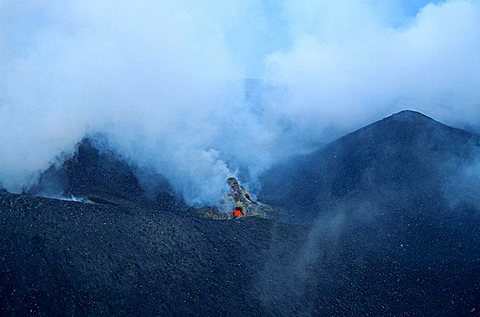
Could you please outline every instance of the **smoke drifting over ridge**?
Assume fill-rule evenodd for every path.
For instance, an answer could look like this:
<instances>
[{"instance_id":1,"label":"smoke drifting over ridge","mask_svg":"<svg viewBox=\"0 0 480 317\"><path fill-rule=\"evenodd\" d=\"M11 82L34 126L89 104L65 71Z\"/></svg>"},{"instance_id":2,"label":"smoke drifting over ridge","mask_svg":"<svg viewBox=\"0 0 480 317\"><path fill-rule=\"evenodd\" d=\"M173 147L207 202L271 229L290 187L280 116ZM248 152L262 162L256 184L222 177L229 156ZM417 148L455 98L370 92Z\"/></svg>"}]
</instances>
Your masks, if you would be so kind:
<instances>
[{"instance_id":1,"label":"smoke drifting over ridge","mask_svg":"<svg viewBox=\"0 0 480 317\"><path fill-rule=\"evenodd\" d=\"M418 110L447 123L477 126L480 118L480 16L480 1L448 1L408 8L402 1L347 1L337 4L327 1L198 1L193 4L186 1L51 1L20 3L0 1L0 127L0 185L16 192L35 181L36 175L54 161L72 153L76 143L86 136L103 135L114 150L134 165L153 169L165 175L190 204L215 203L223 194L226 177L242 171L242 180L254 184L258 175L280 158L310 150L336 133L343 133L405 108Z\"/></svg>"}]
</instances>

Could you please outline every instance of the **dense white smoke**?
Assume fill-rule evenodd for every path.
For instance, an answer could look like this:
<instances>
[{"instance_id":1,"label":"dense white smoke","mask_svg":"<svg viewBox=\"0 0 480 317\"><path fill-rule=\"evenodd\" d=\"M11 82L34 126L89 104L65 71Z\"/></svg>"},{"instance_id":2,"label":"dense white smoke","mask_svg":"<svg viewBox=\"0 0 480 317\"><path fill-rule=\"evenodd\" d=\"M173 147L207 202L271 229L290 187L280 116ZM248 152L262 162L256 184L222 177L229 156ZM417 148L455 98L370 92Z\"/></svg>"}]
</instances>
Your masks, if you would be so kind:
<instances>
[{"instance_id":1,"label":"dense white smoke","mask_svg":"<svg viewBox=\"0 0 480 317\"><path fill-rule=\"evenodd\" d=\"M283 105L283 114L290 118L299 117L306 126L333 126L348 129L378 116L406 108L413 108L443 121L479 122L480 116L480 91L475 85L480 79L480 4L476 1L450 1L437 5L430 4L421 9L416 16L398 27L393 27L377 15L375 9L358 1L348 1L349 5L344 7L332 2L295 2L289 9L298 14L289 14L295 18L296 33L294 45L289 49L271 54L267 57L267 77L270 82L288 87L288 99Z\"/></svg>"},{"instance_id":2,"label":"dense white smoke","mask_svg":"<svg viewBox=\"0 0 480 317\"><path fill-rule=\"evenodd\" d=\"M475 126L480 118L480 90L476 86L480 79L480 1L449 1L407 8L403 1L281 1L257 0L235 1L105 1L0 1L0 185L12 191L19 191L34 182L36 176L53 162L69 154L83 137L99 133L106 136L111 147L133 164L154 169L164 175L190 204L215 203L222 195L227 177L240 172L244 181L255 182L256 176L280 158L310 150L335 135L346 132L405 108L415 109L448 123Z\"/></svg>"}]
</instances>

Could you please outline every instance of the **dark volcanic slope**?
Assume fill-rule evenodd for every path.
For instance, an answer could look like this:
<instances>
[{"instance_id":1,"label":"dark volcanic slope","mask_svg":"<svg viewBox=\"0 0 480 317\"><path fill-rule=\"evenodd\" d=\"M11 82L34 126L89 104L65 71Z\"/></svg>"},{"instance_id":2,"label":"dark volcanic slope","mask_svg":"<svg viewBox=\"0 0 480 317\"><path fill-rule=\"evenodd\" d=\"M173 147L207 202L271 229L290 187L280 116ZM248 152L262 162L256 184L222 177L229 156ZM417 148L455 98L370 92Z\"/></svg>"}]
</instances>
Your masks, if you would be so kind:
<instances>
[{"instance_id":1,"label":"dark volcanic slope","mask_svg":"<svg viewBox=\"0 0 480 317\"><path fill-rule=\"evenodd\" d=\"M448 201L444 188L454 192L455 186L443 186L452 175L457 175L458 166L470 163L478 149L478 136L442 125L418 113L402 112L349 135L310 155L274 169L266 176L263 197L284 207L290 214L305 215L309 225L289 224L273 219L250 218L238 221L215 221L196 217L168 193L168 187L160 182L152 194L145 193L131 168L106 152L99 152L87 144L82 144L77 155L58 168L45 173L37 191L45 190L47 184L62 181L68 194L93 198L98 204L87 204L0 192L0 315L55 315L228 316L472 316L480 312L480 210L473 201Z\"/></svg>"},{"instance_id":2,"label":"dark volcanic slope","mask_svg":"<svg viewBox=\"0 0 480 317\"><path fill-rule=\"evenodd\" d=\"M142 209L84 204L0 192L0 314L5 315L72 315L225 316L268 316L325 315L329 316L360 315L422 316L429 315L468 315L478 309L480 249L478 235L473 238L442 231L416 238L426 240L432 247L415 244L411 236L403 236L400 244L395 235L379 228L377 224L363 222L359 227L339 218L325 218L309 231L304 227L276 223L262 219L248 219L244 221L213 221L172 213L153 213ZM474 217L475 222L472 226L478 227L478 217Z\"/></svg>"},{"instance_id":3,"label":"dark volcanic slope","mask_svg":"<svg viewBox=\"0 0 480 317\"><path fill-rule=\"evenodd\" d=\"M404 305L415 306L426 315L462 315L470 312L478 313L480 286L480 207L475 199L463 200L465 190L478 197L478 176L474 182L458 176L480 159L480 136L446 126L416 112L403 111L346 136L311 154L277 166L265 175L263 191L260 198L270 203L284 208L286 217L310 221L317 219L316 224L310 235L310 252L316 252L313 269L325 273L323 267L328 267L327 273L335 276L339 290L352 296L352 302L378 301L391 308ZM395 310L403 315L415 314L408 310ZM324 260L332 254L337 254L338 260ZM333 246L328 236L334 236L334 250L329 249ZM456 309L449 308L449 300Z\"/></svg>"},{"instance_id":4,"label":"dark volcanic slope","mask_svg":"<svg viewBox=\"0 0 480 317\"><path fill-rule=\"evenodd\" d=\"M138 208L86 204L0 193L0 234L2 242L0 246L0 314L5 315L45 314L50 315L140 315L144 316L187 315L260 315L266 312L252 286L262 270L269 239L271 222L263 221L220 222L160 211L156 213Z\"/></svg>"},{"instance_id":5,"label":"dark volcanic slope","mask_svg":"<svg viewBox=\"0 0 480 317\"><path fill-rule=\"evenodd\" d=\"M337 205L368 201L377 203L401 204L416 201L420 203L444 203L444 182L462 166L471 164L473 159L480 157L480 136L465 131L449 127L419 113L411 111L403 111L350 134L309 155L297 158L272 168L264 177L264 185L261 195L262 199L278 206L282 206L292 214L304 216L308 219L322 211Z\"/></svg>"},{"instance_id":6,"label":"dark volcanic slope","mask_svg":"<svg viewBox=\"0 0 480 317\"><path fill-rule=\"evenodd\" d=\"M140 206L172 211L187 208L178 198L174 196L168 183L162 176L149 171L142 171L134 168L109 150L98 150L88 138L79 143L75 154L60 165L53 166L42 174L37 185L30 189L29 194L51 197L59 196L66 197L72 196L86 198L104 204L114 204ZM139 178L143 174L149 174Z\"/></svg>"}]
</instances>

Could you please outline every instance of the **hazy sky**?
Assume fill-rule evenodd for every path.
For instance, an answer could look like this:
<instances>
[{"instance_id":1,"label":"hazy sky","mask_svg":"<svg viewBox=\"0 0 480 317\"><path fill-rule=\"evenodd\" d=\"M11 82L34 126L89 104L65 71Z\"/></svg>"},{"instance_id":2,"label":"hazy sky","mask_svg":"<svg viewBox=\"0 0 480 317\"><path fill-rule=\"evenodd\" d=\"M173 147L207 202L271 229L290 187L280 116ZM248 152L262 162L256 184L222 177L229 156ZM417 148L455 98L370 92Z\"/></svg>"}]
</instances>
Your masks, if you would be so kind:
<instances>
[{"instance_id":1,"label":"hazy sky","mask_svg":"<svg viewBox=\"0 0 480 317\"><path fill-rule=\"evenodd\" d=\"M339 135L406 108L420 111L446 123L478 127L480 116L480 0L418 1L391 0L301 1L250 0L238 1L205 0L197 1L161 1L157 0L121 1L50 0L14 1L0 0L0 150L0 184L14 192L32 184L40 172L69 154L83 137L102 134L114 150L134 165L152 168L165 175L190 204L215 203L224 194L226 177L240 173L242 180L255 187L258 174L280 159L306 151Z\"/></svg>"}]
</instances>

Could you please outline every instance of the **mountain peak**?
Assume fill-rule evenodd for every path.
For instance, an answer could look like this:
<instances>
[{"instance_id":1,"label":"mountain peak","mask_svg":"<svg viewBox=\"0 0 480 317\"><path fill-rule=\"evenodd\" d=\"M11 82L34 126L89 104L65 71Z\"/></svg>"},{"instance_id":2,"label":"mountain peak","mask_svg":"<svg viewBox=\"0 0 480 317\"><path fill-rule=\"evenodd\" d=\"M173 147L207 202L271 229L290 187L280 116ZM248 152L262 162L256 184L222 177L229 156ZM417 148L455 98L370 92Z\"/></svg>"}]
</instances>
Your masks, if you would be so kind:
<instances>
[{"instance_id":1,"label":"mountain peak","mask_svg":"<svg viewBox=\"0 0 480 317\"><path fill-rule=\"evenodd\" d=\"M428 125L426 126L435 125L442 126L446 127L451 128L442 123L435 120L428 116L427 116L420 112L413 110L403 110L393 114L379 121L380 122L387 121L390 125L392 121L401 124L411 124Z\"/></svg>"},{"instance_id":2,"label":"mountain peak","mask_svg":"<svg viewBox=\"0 0 480 317\"><path fill-rule=\"evenodd\" d=\"M417 111L411 110L403 110L393 114L387 117L379 122L385 121L389 122L392 121L400 123L409 124L430 124L441 125L445 126L444 124L437 121L428 116L425 115Z\"/></svg>"},{"instance_id":3,"label":"mountain peak","mask_svg":"<svg viewBox=\"0 0 480 317\"><path fill-rule=\"evenodd\" d=\"M408 110L403 110L394 114L391 116L389 116L393 118L404 119L417 119L421 118L422 119L426 119L433 120L433 119L417 111L406 109Z\"/></svg>"},{"instance_id":4,"label":"mountain peak","mask_svg":"<svg viewBox=\"0 0 480 317\"><path fill-rule=\"evenodd\" d=\"M369 140L375 143L380 143L384 145L392 144L405 143L413 144L419 142L432 145L440 143L443 144L448 140L456 139L452 143L463 144L476 134L467 131L451 127L443 123L437 121L419 112L411 110L403 110L353 132L345 136L337 141L344 142L359 142L363 143Z\"/></svg>"},{"instance_id":5,"label":"mountain peak","mask_svg":"<svg viewBox=\"0 0 480 317\"><path fill-rule=\"evenodd\" d=\"M340 202L355 202L361 197L374 197L383 203L397 205L397 201L402 201L404 196L416 197L420 200L430 197L438 197L437 201L441 201L440 193L442 189L437 185L445 175L448 161L467 162L479 151L480 137L472 133L445 125L418 112L407 110L390 116L351 133L306 156L295 158L288 162L275 166L265 174L261 198L274 205L285 206L290 210L299 210L301 214L316 213L311 210L328 210Z\"/></svg>"},{"instance_id":6,"label":"mountain peak","mask_svg":"<svg viewBox=\"0 0 480 317\"><path fill-rule=\"evenodd\" d=\"M411 110L403 110L393 114L367 126L367 128L371 126L375 126L381 123L384 123L389 125L402 124L425 125L441 125L447 127L446 125L437 121L432 118L421 113L417 111Z\"/></svg>"}]
</instances>

